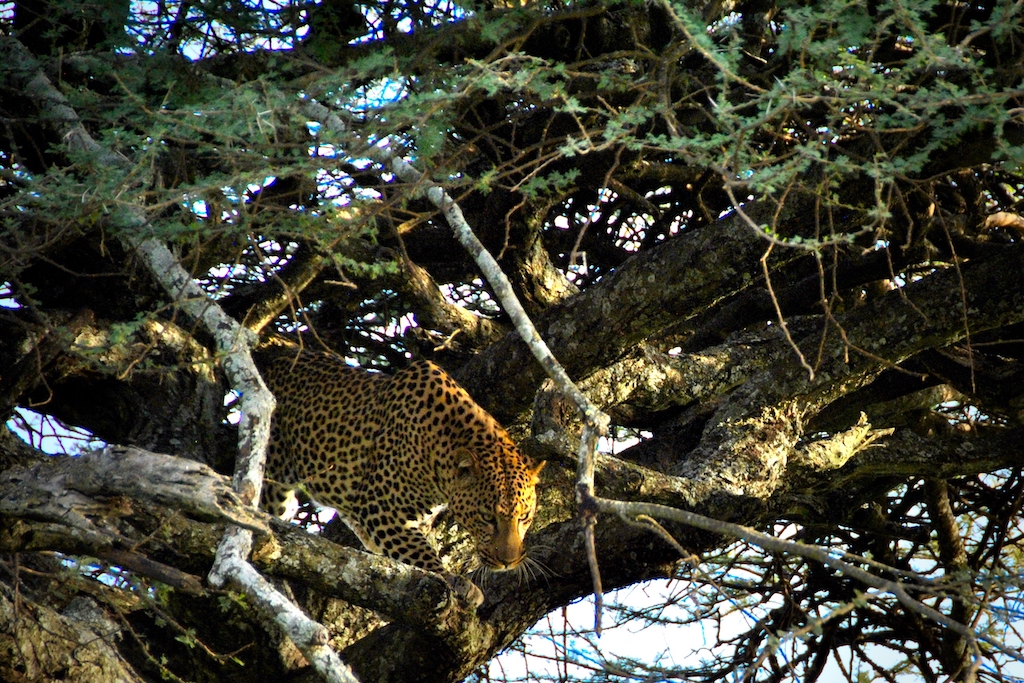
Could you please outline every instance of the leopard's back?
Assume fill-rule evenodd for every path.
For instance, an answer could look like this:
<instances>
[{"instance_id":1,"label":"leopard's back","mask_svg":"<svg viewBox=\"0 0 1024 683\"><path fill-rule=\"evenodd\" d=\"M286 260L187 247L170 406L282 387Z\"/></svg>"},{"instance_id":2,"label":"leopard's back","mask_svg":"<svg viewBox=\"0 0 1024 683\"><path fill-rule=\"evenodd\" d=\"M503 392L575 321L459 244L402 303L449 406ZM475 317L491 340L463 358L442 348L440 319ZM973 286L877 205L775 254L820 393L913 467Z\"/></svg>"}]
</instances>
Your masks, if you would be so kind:
<instances>
[{"instance_id":1,"label":"leopard's back","mask_svg":"<svg viewBox=\"0 0 1024 683\"><path fill-rule=\"evenodd\" d=\"M260 363L263 375L278 400L266 470L265 505L276 514L283 514L294 501L289 494L298 487L319 503L336 509L368 548L434 571L442 571L440 560L422 531L438 511L448 505L462 528L474 537L478 556L487 566L499 570L515 568L525 558L524 534L531 524L536 507L535 487L542 464L534 465L520 453L503 428L442 369L430 362L418 362L390 377L352 368L332 354L303 352L298 354L278 353Z\"/></svg>"},{"instance_id":2,"label":"leopard's back","mask_svg":"<svg viewBox=\"0 0 1024 683\"><path fill-rule=\"evenodd\" d=\"M305 352L299 355L277 354L260 370L278 402L271 430L271 443L267 458L266 479L288 487L298 485L324 505L347 512L360 488L359 484L377 467L377 455L373 440L382 427L377 392L387 381L384 376L348 366L344 361L330 354ZM283 514L279 500L269 500L271 512Z\"/></svg>"}]
</instances>

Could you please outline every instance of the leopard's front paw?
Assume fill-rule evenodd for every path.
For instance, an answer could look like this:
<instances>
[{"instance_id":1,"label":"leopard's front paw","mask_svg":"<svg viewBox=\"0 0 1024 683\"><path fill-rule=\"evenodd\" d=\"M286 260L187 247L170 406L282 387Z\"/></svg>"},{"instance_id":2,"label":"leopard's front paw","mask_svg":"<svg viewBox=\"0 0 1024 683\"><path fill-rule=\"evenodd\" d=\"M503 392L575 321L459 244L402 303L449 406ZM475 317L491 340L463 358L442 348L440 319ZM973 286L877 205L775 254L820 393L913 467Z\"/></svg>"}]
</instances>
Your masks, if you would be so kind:
<instances>
[{"instance_id":1,"label":"leopard's front paw","mask_svg":"<svg viewBox=\"0 0 1024 683\"><path fill-rule=\"evenodd\" d=\"M446 572L443 575L445 579L462 601L474 609L480 606L484 600L484 596L480 588L469 579L463 576Z\"/></svg>"}]
</instances>

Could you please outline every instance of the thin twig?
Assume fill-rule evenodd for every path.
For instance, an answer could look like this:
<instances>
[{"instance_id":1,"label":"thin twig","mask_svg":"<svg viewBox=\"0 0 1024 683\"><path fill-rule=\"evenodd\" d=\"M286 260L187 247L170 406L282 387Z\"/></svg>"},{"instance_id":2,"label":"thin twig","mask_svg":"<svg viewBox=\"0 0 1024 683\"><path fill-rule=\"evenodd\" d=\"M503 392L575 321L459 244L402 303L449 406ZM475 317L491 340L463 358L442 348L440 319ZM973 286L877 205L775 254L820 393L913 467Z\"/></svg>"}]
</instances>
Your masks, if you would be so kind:
<instances>
[{"instance_id":1,"label":"thin twig","mask_svg":"<svg viewBox=\"0 0 1024 683\"><path fill-rule=\"evenodd\" d=\"M594 629L599 637L602 631L601 620L603 605L603 587L598 564L596 549L594 528L597 520L596 514L592 512L585 516L583 520L584 532L584 545L592 580L595 602L595 623Z\"/></svg>"},{"instance_id":2,"label":"thin twig","mask_svg":"<svg viewBox=\"0 0 1024 683\"><path fill-rule=\"evenodd\" d=\"M771 243L760 260L765 278L765 284L777 315L777 319L787 341L798 357L800 364L809 372L809 381L813 382L815 375L814 369L807 362L801 350L792 337L771 283L771 277L767 263L767 259L775 244Z\"/></svg>"}]
</instances>

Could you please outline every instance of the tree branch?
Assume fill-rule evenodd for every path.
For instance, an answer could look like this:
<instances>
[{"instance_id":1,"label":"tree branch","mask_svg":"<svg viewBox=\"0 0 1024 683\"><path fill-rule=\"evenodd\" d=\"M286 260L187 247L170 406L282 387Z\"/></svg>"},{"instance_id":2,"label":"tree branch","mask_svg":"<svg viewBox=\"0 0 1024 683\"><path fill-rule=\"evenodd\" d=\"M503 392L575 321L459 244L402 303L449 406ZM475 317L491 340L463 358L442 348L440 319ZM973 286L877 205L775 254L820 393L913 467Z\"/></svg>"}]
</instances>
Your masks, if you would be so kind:
<instances>
[{"instance_id":1,"label":"tree branch","mask_svg":"<svg viewBox=\"0 0 1024 683\"><path fill-rule=\"evenodd\" d=\"M460 339L465 338L470 345L475 348L483 347L502 337L508 331L505 327L493 320L474 314L462 307L445 300L440 289L428 271L403 256L401 263L404 277L400 286L402 293L418 302L423 316L420 324L448 334L461 333Z\"/></svg>"},{"instance_id":2,"label":"tree branch","mask_svg":"<svg viewBox=\"0 0 1024 683\"><path fill-rule=\"evenodd\" d=\"M441 577L389 558L340 545L275 519L273 535L268 514L242 504L226 477L195 461L133 448L110 447L75 458L50 458L29 467L14 467L0 474L0 516L11 522L0 537L0 550L7 553L51 551L86 554L105 559L171 585L185 584L190 590L199 587L192 576L164 563L181 560L161 557L161 547L183 547L182 537L190 537L189 566L212 564L222 525L232 524L258 532L261 541L253 554L253 562L269 575L297 580L320 592L381 613L389 619L412 625L425 632L440 634L460 630L460 624L472 616L457 608L458 600ZM179 512L178 521L168 527L168 513ZM149 555L141 555L139 547L152 542ZM108 523L113 518L120 520L118 525Z\"/></svg>"},{"instance_id":3,"label":"tree branch","mask_svg":"<svg viewBox=\"0 0 1024 683\"><path fill-rule=\"evenodd\" d=\"M197 519L210 522L227 522L265 535L269 531L265 515L244 504L222 477L207 466L194 461L128 447L108 447L96 452L86 453L76 458L53 458L27 468L15 467L0 474L0 514L17 517L72 524L84 529L96 529L86 518L90 508L101 507L81 496L123 496L182 511Z\"/></svg>"}]
</instances>

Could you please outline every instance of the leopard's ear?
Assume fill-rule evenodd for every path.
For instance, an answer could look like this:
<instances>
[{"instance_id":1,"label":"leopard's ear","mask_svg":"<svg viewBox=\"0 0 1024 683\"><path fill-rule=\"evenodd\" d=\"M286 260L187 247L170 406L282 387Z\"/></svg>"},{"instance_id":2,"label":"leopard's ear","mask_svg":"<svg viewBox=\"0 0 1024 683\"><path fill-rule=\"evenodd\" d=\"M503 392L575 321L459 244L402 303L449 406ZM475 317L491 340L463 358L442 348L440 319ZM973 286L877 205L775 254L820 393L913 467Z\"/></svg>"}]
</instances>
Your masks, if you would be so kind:
<instances>
[{"instance_id":1,"label":"leopard's ear","mask_svg":"<svg viewBox=\"0 0 1024 683\"><path fill-rule=\"evenodd\" d=\"M535 485L539 479L539 475L542 470L546 464L546 461L540 461L536 466L529 470L533 480Z\"/></svg>"},{"instance_id":2,"label":"leopard's ear","mask_svg":"<svg viewBox=\"0 0 1024 683\"><path fill-rule=\"evenodd\" d=\"M456 480L461 483L473 481L477 476L479 472L479 460L477 454L466 448L459 448L454 453L456 465Z\"/></svg>"}]
</instances>

